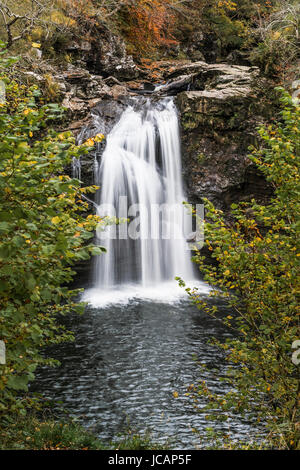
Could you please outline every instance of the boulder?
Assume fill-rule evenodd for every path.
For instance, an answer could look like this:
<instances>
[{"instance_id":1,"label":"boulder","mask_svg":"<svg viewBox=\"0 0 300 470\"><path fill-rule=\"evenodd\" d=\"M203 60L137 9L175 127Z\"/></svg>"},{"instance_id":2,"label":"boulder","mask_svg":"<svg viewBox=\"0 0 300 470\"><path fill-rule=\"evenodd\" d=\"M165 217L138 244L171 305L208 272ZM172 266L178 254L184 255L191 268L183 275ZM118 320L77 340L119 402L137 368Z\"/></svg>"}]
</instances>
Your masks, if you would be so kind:
<instances>
[{"instance_id":1,"label":"boulder","mask_svg":"<svg viewBox=\"0 0 300 470\"><path fill-rule=\"evenodd\" d=\"M125 86L119 85L117 84L113 86L110 91L111 91L111 93L112 97L116 100L123 96L125 96L128 94L127 89Z\"/></svg>"},{"instance_id":2,"label":"boulder","mask_svg":"<svg viewBox=\"0 0 300 470\"><path fill-rule=\"evenodd\" d=\"M198 91L181 92L177 97L177 102L181 115L181 119L182 125L185 130L194 129L200 126L223 130L231 130L244 128L243 122L249 119L250 101L255 98L251 87L233 87L235 86L222 89L217 89Z\"/></svg>"},{"instance_id":3,"label":"boulder","mask_svg":"<svg viewBox=\"0 0 300 470\"><path fill-rule=\"evenodd\" d=\"M195 74L184 75L177 77L174 79L167 82L167 83L157 87L156 93L157 95L164 94L172 95L188 89L193 85L194 78L198 75L194 73Z\"/></svg>"}]
</instances>

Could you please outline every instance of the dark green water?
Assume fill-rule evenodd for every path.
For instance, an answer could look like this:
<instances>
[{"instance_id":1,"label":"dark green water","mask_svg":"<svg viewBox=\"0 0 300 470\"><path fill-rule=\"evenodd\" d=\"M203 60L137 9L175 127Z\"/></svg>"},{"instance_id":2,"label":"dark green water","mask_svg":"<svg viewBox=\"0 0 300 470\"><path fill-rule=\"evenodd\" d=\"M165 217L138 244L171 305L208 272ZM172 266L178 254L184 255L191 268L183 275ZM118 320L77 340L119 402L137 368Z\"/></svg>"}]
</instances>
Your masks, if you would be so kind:
<instances>
[{"instance_id":1,"label":"dark green water","mask_svg":"<svg viewBox=\"0 0 300 470\"><path fill-rule=\"evenodd\" d=\"M185 396L188 385L204 379L216 391L224 393L224 384L218 380L227 364L222 353L206 342L213 337L224 340L229 334L220 323L202 313L186 299L173 303L136 299L131 299L128 303L94 308L89 306L84 316L69 318L68 326L76 333L75 343L61 345L51 349L50 354L61 361L61 367L54 369L44 369L39 372L36 380L32 386L33 391L40 392L50 399L62 401L66 409L74 416L79 418L84 425L89 426L104 440L109 440L130 427L139 432L151 431L154 440L164 442L168 437L173 439L172 448L191 449L200 445L200 439L190 429L197 428L203 436L208 423L204 414L196 411L190 398ZM253 430L248 422L236 417L225 424L215 425L216 429L227 429L237 438L248 438ZM193 355L208 366L205 372L201 371ZM221 315L229 313L225 306L220 304ZM173 391L178 391L179 397L174 399ZM199 406L204 406L200 399ZM217 374L212 370L218 368Z\"/></svg>"}]
</instances>

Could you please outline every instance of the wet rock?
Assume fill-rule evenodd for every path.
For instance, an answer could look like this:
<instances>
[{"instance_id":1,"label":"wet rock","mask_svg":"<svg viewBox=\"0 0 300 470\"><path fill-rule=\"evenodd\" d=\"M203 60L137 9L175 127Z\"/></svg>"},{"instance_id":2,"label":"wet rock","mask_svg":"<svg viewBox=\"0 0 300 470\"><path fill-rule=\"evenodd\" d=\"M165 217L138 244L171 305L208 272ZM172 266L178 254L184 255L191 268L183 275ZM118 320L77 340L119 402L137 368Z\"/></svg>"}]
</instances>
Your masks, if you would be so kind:
<instances>
[{"instance_id":1,"label":"wet rock","mask_svg":"<svg viewBox=\"0 0 300 470\"><path fill-rule=\"evenodd\" d=\"M184 75L180 76L175 79L171 80L164 85L160 86L158 89L157 94L166 94L171 95L176 94L182 91L189 89L193 84L194 78L198 75L196 74L191 74L187 75Z\"/></svg>"},{"instance_id":2,"label":"wet rock","mask_svg":"<svg viewBox=\"0 0 300 470\"><path fill-rule=\"evenodd\" d=\"M91 137L94 137L97 133L101 133L106 136L111 130L118 120L125 109L127 105L126 99L124 99L120 96L118 100L108 96L101 99L98 103L92 110L89 118L86 125L82 129L80 135L78 137L80 141L84 141Z\"/></svg>"},{"instance_id":3,"label":"wet rock","mask_svg":"<svg viewBox=\"0 0 300 470\"><path fill-rule=\"evenodd\" d=\"M127 102L126 97L119 95L118 99L111 96L106 96L99 100L95 107L94 106L88 116L83 120L72 123L69 126L77 136L77 142L82 143L91 137L101 133L107 136L114 126L127 106ZM81 179L85 186L92 185L94 184L94 164L95 158L100 159L105 147L105 141L104 141L96 146L95 151L81 157L80 165L81 169Z\"/></svg>"},{"instance_id":4,"label":"wet rock","mask_svg":"<svg viewBox=\"0 0 300 470\"><path fill-rule=\"evenodd\" d=\"M128 94L127 89L125 86L119 85L114 85L111 89L111 93L112 97L116 100L119 98Z\"/></svg>"},{"instance_id":5,"label":"wet rock","mask_svg":"<svg viewBox=\"0 0 300 470\"><path fill-rule=\"evenodd\" d=\"M153 83L149 82L148 83L147 81L143 83L143 89L147 91L154 91L156 87L155 86Z\"/></svg>"},{"instance_id":6,"label":"wet rock","mask_svg":"<svg viewBox=\"0 0 300 470\"><path fill-rule=\"evenodd\" d=\"M266 183L264 178L251 163L247 155L249 145L256 142L256 128L263 119L261 115L256 82L258 78L258 68L239 66L231 66L227 64L196 64L184 65L184 70L193 70L197 76L195 86L201 86L203 90L187 91L178 94L176 100L181 119L183 152L183 165L189 198L190 202L200 202L204 196L214 202L217 207L227 210L232 202L256 196L260 200L270 195L270 189Z\"/></svg>"},{"instance_id":7,"label":"wet rock","mask_svg":"<svg viewBox=\"0 0 300 470\"><path fill-rule=\"evenodd\" d=\"M204 61L199 61L195 62L189 61L179 61L179 62L171 64L165 75L168 79L177 77L183 75L187 75L193 73L200 73L206 71L209 64L208 64Z\"/></svg>"}]
</instances>

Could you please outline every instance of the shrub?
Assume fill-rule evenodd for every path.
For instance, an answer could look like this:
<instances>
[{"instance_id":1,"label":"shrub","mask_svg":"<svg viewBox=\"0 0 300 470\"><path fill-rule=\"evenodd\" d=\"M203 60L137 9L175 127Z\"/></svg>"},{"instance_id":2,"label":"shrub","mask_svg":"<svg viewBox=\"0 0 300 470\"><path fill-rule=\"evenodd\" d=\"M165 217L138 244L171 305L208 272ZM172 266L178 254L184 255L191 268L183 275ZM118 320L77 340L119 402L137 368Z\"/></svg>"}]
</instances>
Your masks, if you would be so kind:
<instances>
[{"instance_id":1,"label":"shrub","mask_svg":"<svg viewBox=\"0 0 300 470\"><path fill-rule=\"evenodd\" d=\"M64 315L71 311L83 312L84 305L72 300L79 291L71 291L67 286L74 274L71 265L94 254L99 254L102 249L86 243L93 235L93 231L99 220L96 216L83 217L88 206L81 196L88 191L95 191L95 187L81 188L80 182L64 174L64 168L69 165L72 158L88 151L90 147L77 147L70 133L55 133L50 126L63 112L56 104L39 105L40 92L36 87L26 88L11 80L4 71L5 60L2 55L0 79L6 84L6 101L0 105L0 295L0 339L6 343L6 365L0 365L0 418L11 412L25 413L24 400L19 396L21 391L26 391L28 382L34 378L34 371L39 364L55 364L49 359L43 359L40 350L43 346L67 340L73 337L56 322L57 314ZM13 62L7 59L6 64Z\"/></svg>"},{"instance_id":2,"label":"shrub","mask_svg":"<svg viewBox=\"0 0 300 470\"><path fill-rule=\"evenodd\" d=\"M221 211L216 210L212 204L206 200L206 244L218 265L207 265L199 250L194 258L206 280L214 287L211 295L226 298L230 315L220 321L236 332L236 337L223 344L216 342L224 351L230 366L225 379L232 387L231 391L222 395L214 394L203 381L194 392L207 398L207 410L215 410L210 417L228 419L233 412L266 423L268 433L265 437L269 446L281 449L300 449L299 406L300 402L299 365L292 358L292 343L300 338L299 323L299 211L300 207L299 190L300 114L299 102L292 99L289 94L279 89L282 94L281 100L283 105L280 121L275 125L260 128L261 146L253 150L252 159L274 189L274 196L269 205L260 205L255 202L231 205L234 222L226 222ZM218 316L217 308L212 308L194 291L188 289L189 294L202 311L214 316Z\"/></svg>"},{"instance_id":3,"label":"shrub","mask_svg":"<svg viewBox=\"0 0 300 470\"><path fill-rule=\"evenodd\" d=\"M258 28L253 31L253 37L256 43L250 53L250 59L253 64L257 65L269 76L284 76L291 66L297 63L297 59L299 56L299 38L300 16L300 5L286 2L279 2L278 8L268 16L260 18L260 24Z\"/></svg>"}]
</instances>

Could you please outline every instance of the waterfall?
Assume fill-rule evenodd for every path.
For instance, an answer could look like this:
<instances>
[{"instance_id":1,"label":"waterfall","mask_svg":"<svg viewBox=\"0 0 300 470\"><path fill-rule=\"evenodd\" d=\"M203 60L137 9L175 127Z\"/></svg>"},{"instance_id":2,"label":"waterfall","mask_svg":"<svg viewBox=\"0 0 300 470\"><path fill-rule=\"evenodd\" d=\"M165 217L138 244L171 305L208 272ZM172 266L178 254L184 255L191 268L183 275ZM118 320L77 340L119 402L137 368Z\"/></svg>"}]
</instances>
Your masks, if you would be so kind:
<instances>
[{"instance_id":1,"label":"waterfall","mask_svg":"<svg viewBox=\"0 0 300 470\"><path fill-rule=\"evenodd\" d=\"M193 279L193 268L186 238L186 234L191 232L191 222L184 204L185 199L182 182L180 138L177 110L171 98L164 98L157 102L138 98L123 113L118 122L107 137L106 147L102 156L100 164L95 166L95 182L100 188L96 199L98 215L111 222L117 217L124 223L101 226L97 232L97 243L106 248L107 253L97 257L94 268L94 290L105 290L130 284L145 288L159 286L165 281L174 281L174 277L179 276L186 280Z\"/></svg>"}]
</instances>

